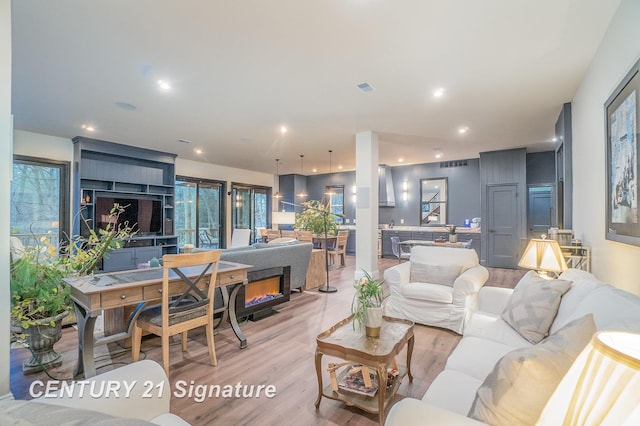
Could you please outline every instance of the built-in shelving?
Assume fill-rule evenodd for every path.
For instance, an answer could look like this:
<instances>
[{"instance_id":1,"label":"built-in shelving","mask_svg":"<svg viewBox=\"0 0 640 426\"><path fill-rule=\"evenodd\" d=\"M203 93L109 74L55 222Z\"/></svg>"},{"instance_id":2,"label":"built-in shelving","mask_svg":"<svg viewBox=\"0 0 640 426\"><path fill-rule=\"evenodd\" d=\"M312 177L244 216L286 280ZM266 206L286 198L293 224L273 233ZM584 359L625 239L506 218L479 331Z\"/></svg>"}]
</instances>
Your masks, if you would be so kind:
<instances>
[{"instance_id":1,"label":"built-in shelving","mask_svg":"<svg viewBox=\"0 0 640 426\"><path fill-rule=\"evenodd\" d=\"M74 209L76 216L74 223L74 232L87 235L90 229L96 229L104 216L98 201L101 197L114 199L125 203L130 199L132 204L150 203L150 227L137 234L127 242L125 248L113 252L103 261L103 271L131 269L155 257L178 252L177 238L174 234L175 155L167 153L82 137L74 137L74 169L75 173L74 190Z\"/></svg>"}]
</instances>

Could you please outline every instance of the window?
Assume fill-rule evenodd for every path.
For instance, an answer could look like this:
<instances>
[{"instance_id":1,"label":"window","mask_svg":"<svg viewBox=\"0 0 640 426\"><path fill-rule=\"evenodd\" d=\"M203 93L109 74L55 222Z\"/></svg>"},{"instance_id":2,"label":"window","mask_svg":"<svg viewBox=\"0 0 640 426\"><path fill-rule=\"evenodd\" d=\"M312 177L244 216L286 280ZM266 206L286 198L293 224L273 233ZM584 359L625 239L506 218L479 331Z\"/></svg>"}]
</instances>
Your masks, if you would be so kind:
<instances>
[{"instance_id":1,"label":"window","mask_svg":"<svg viewBox=\"0 0 640 426\"><path fill-rule=\"evenodd\" d=\"M421 201L420 206L421 210L420 215L421 220L420 224L429 226L442 225L447 224L447 178L439 179L421 179Z\"/></svg>"},{"instance_id":2,"label":"window","mask_svg":"<svg viewBox=\"0 0 640 426\"><path fill-rule=\"evenodd\" d=\"M57 246L59 242L69 234L69 163L46 160L21 156L14 156L11 186L10 213L10 221L11 235L17 237L26 245L33 245L43 236L49 239L52 245Z\"/></svg>"},{"instance_id":3,"label":"window","mask_svg":"<svg viewBox=\"0 0 640 426\"><path fill-rule=\"evenodd\" d=\"M185 244L192 244L196 247L213 248L218 248L222 246L222 239L225 234L224 229L224 196L225 190L224 183L184 177L177 177L175 187L175 225L178 238L178 244L181 248Z\"/></svg>"},{"instance_id":4,"label":"window","mask_svg":"<svg viewBox=\"0 0 640 426\"><path fill-rule=\"evenodd\" d=\"M327 186L325 189L325 194L327 194L328 200L330 207L330 212L333 214L338 215L335 220L338 223L343 223L344 209L344 186Z\"/></svg>"}]
</instances>

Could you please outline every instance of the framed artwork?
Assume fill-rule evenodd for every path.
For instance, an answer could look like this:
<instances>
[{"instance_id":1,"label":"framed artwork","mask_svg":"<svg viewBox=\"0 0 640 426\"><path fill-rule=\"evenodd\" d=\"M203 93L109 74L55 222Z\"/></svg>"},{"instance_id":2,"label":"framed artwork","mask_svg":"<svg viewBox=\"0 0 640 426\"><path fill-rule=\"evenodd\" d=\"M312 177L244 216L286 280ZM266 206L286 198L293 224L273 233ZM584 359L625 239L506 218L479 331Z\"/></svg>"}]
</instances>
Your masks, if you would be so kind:
<instances>
[{"instance_id":1,"label":"framed artwork","mask_svg":"<svg viewBox=\"0 0 640 426\"><path fill-rule=\"evenodd\" d=\"M640 59L632 68L605 103L606 125L606 184L607 188L606 229L606 239L640 246L640 222L638 214L638 174L640 170L638 166L638 145L639 141L638 122L640 107Z\"/></svg>"}]
</instances>

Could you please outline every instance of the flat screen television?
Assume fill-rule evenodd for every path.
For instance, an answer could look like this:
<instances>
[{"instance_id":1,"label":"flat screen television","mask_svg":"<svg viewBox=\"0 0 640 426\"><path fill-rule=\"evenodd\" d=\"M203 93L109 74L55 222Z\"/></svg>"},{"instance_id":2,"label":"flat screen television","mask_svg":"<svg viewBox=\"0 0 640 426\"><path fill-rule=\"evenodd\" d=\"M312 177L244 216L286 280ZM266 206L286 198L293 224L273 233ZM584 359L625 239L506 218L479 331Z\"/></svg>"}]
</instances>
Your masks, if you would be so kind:
<instances>
[{"instance_id":1,"label":"flat screen television","mask_svg":"<svg viewBox=\"0 0 640 426\"><path fill-rule=\"evenodd\" d=\"M106 227L109 221L109 214L115 203L127 208L120 214L118 224L128 222L139 235L157 235L162 234L162 201L159 200L147 199L106 196L98 194L96 198L96 209L95 214L96 228L103 229Z\"/></svg>"}]
</instances>

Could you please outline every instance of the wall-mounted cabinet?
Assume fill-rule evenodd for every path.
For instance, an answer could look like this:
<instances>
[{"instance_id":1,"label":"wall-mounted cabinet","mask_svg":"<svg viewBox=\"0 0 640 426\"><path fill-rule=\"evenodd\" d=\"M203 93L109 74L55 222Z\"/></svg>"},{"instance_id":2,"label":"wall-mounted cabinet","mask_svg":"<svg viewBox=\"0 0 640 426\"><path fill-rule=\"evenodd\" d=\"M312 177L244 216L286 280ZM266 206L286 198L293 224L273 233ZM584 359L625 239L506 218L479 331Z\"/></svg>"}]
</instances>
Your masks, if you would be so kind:
<instances>
[{"instance_id":1,"label":"wall-mounted cabinet","mask_svg":"<svg viewBox=\"0 0 640 426\"><path fill-rule=\"evenodd\" d=\"M165 254L178 253L177 238L174 233L175 155L166 153L81 137L74 138L74 169L75 173L74 190L74 210L76 214L74 222L74 232L87 236L89 229L97 230L104 226L109 219L109 212L115 203L126 206L125 212L120 216L120 220L134 224L137 231L136 237L126 242L126 248L112 252L103 262L103 270L110 271L130 269L154 257L158 258Z\"/></svg>"}]
</instances>

